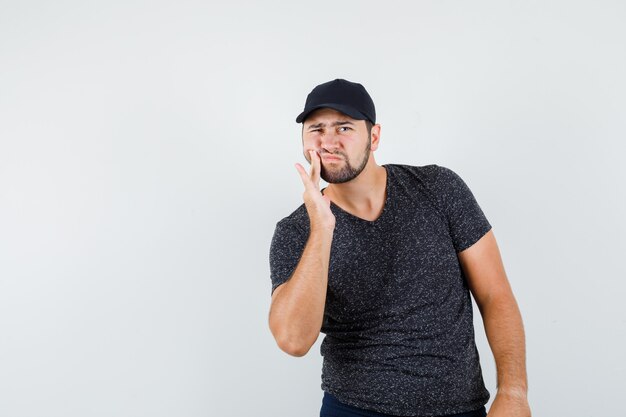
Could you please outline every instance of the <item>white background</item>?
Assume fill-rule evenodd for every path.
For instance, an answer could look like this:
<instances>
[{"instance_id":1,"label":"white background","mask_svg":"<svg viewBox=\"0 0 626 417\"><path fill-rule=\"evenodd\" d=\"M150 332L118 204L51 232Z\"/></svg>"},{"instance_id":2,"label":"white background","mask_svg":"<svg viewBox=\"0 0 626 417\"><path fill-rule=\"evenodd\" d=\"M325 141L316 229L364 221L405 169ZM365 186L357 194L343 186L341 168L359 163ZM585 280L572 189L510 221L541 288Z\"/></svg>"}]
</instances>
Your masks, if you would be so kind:
<instances>
[{"instance_id":1,"label":"white background","mask_svg":"<svg viewBox=\"0 0 626 417\"><path fill-rule=\"evenodd\" d=\"M622 396L626 390L625 226L626 50L626 7L623 1L412 1L220 2L206 1L114 1L0 2L0 416L317 416L321 403L321 336L305 358L290 357L278 348L267 326L270 299L269 246L275 223L302 203L303 187L294 162L308 166L302 154L300 126L294 122L311 88L338 77L362 83L374 99L382 131L377 163L437 164L451 168L467 182L494 228L507 272L523 315L527 335L529 395L533 416L615 416L623 414ZM488 390L495 396L495 364L476 308L476 337Z\"/></svg>"}]
</instances>

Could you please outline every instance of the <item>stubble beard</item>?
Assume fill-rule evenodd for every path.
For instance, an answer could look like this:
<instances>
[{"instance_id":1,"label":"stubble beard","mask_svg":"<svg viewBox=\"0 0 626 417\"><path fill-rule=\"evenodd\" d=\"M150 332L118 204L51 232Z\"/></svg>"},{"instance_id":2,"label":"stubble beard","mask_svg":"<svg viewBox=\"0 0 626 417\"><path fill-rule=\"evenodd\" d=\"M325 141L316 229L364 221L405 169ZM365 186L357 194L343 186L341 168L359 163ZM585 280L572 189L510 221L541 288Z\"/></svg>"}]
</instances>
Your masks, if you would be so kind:
<instances>
[{"instance_id":1,"label":"stubble beard","mask_svg":"<svg viewBox=\"0 0 626 417\"><path fill-rule=\"evenodd\" d=\"M366 166L369 159L371 148L371 140L368 138L366 147L361 162L357 168L351 165L348 159L339 160L336 168L334 168L334 163L329 163L327 168L322 161L320 172L320 177L329 184L335 184L344 183L352 180L360 174Z\"/></svg>"}]
</instances>

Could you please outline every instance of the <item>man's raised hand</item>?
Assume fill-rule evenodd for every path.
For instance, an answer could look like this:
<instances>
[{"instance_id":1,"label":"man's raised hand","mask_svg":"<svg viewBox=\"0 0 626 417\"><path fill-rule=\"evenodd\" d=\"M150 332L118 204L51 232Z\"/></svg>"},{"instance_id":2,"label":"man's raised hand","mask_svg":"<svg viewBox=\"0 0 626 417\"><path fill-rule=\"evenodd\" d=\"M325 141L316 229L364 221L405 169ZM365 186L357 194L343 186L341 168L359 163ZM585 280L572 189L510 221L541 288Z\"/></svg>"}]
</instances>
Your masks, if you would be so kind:
<instances>
[{"instance_id":1,"label":"man's raised hand","mask_svg":"<svg viewBox=\"0 0 626 417\"><path fill-rule=\"evenodd\" d=\"M319 186L321 167L321 163L319 155L313 150L309 150L309 154L311 159L311 169L309 174L298 162L295 166L299 173L303 182L305 189L303 194L303 198L309 217L311 226L311 230L317 229L333 231L335 227L335 218L330 208L330 197L323 195L320 191Z\"/></svg>"}]
</instances>

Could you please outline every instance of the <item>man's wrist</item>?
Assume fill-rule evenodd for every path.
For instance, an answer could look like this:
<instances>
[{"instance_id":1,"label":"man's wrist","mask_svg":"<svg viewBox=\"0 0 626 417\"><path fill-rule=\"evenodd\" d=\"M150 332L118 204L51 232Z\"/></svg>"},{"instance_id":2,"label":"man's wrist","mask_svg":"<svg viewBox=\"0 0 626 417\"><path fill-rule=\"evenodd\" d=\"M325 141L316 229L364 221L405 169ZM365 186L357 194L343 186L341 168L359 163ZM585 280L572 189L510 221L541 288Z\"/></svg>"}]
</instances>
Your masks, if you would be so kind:
<instances>
[{"instance_id":1,"label":"man's wrist","mask_svg":"<svg viewBox=\"0 0 626 417\"><path fill-rule=\"evenodd\" d=\"M503 395L521 399L527 399L527 388L523 386L501 386L497 388L497 395Z\"/></svg>"}]
</instances>

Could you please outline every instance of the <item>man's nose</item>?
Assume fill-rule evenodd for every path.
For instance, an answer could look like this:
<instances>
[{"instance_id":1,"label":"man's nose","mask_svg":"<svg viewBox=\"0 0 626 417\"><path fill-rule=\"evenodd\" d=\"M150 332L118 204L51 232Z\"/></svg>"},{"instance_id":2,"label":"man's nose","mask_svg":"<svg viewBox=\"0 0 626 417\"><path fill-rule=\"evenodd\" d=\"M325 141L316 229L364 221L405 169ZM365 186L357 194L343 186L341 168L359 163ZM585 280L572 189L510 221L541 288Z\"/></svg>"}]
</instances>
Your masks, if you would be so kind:
<instances>
[{"instance_id":1,"label":"man's nose","mask_svg":"<svg viewBox=\"0 0 626 417\"><path fill-rule=\"evenodd\" d=\"M320 136L320 143L321 147L329 148L335 147L337 143L338 136L335 131L330 130L328 131L323 132Z\"/></svg>"}]
</instances>

